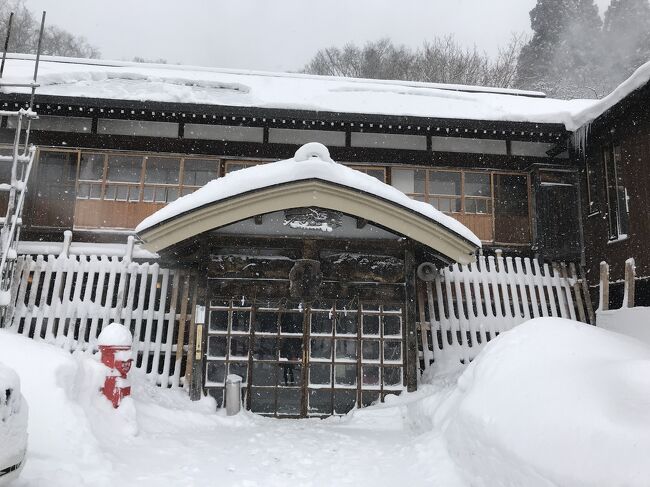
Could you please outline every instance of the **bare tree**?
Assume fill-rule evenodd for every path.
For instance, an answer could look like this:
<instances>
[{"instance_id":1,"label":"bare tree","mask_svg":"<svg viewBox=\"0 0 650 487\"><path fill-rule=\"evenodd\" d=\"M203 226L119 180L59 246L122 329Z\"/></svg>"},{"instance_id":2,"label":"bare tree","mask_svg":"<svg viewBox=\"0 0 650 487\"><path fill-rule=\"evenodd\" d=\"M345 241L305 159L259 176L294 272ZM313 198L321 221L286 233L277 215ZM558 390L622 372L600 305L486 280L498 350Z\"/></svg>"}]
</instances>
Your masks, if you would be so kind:
<instances>
[{"instance_id":1,"label":"bare tree","mask_svg":"<svg viewBox=\"0 0 650 487\"><path fill-rule=\"evenodd\" d=\"M9 46L9 52L35 53L40 26L40 17L34 16L26 6L24 0L0 0L0 39L5 39L10 12L15 12L11 28L11 36ZM98 49L88 43L85 38L73 34L56 26L46 25L42 42L42 54L72 57L95 58L100 56Z\"/></svg>"},{"instance_id":2,"label":"bare tree","mask_svg":"<svg viewBox=\"0 0 650 487\"><path fill-rule=\"evenodd\" d=\"M366 43L362 48L352 44L345 44L342 48L332 47L319 50L302 71L309 73L324 75L379 79L387 79L480 85L487 86L510 87L515 79L517 59L523 42L523 35L514 35L508 45L501 49L494 60L474 47L470 49L462 47L452 36L436 37L432 40L424 43L422 47L414 50L402 45L398 46L394 45L391 40L386 38Z\"/></svg>"}]
</instances>

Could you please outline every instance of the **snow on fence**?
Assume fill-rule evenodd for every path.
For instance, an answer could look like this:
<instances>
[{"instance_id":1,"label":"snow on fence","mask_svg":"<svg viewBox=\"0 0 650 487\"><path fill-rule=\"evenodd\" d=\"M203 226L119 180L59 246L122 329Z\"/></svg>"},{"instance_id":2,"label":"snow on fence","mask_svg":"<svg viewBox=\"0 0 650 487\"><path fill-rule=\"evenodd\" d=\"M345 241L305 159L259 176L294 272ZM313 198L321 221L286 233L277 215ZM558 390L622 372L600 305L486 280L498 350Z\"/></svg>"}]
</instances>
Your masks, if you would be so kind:
<instances>
[{"instance_id":1,"label":"snow on fence","mask_svg":"<svg viewBox=\"0 0 650 487\"><path fill-rule=\"evenodd\" d=\"M66 251L58 255L21 256L17 259L10 306L6 315L9 319L8 328L27 337L55 344L71 351L80 350L93 353L97 348L97 338L103 327L114 320L129 326L134 338L132 350L135 365L146 372L151 381L163 387L178 387L184 383L186 350L193 307L190 303L190 288L193 284L187 272L162 268L156 263L132 263L128 250L126 256L67 255Z\"/></svg>"},{"instance_id":2,"label":"snow on fence","mask_svg":"<svg viewBox=\"0 0 650 487\"><path fill-rule=\"evenodd\" d=\"M419 294L418 298L421 346L425 370L433 364L443 366L447 363L469 363L488 342L499 334L531 318L553 316L594 323L589 294L584 281L577 276L575 264L554 263L541 265L536 259L503 257L498 252L496 256L480 256L473 265L455 265L441 269L424 280L419 279Z\"/></svg>"}]
</instances>

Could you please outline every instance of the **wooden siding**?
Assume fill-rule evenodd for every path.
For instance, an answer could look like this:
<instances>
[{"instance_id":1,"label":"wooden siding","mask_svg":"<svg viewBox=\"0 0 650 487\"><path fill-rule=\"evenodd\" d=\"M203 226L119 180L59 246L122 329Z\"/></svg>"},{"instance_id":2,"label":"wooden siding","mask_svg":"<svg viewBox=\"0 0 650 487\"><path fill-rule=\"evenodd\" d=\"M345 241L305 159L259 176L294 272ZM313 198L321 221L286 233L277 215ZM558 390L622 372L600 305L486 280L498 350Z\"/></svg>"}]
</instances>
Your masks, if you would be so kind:
<instances>
[{"instance_id":1,"label":"wooden siding","mask_svg":"<svg viewBox=\"0 0 650 487\"><path fill-rule=\"evenodd\" d=\"M650 241L650 218L648 214L650 201L650 85L632 94L619 105L613 113L607 113L592 125L587 144L588 149L586 163L592 170L595 180L591 186L596 192L591 197L595 204L591 211L586 196L582 202L583 222L585 235L587 274L590 285L595 286L598 282L600 261L607 261L610 266L610 278L612 282L621 281L624 277L624 263L629 258L635 258L638 277L650 277L650 253L647 246ZM626 238L611 242L609 238L602 149L607 144L620 145L622 157L621 162L622 181L627 191L629 214L629 230ZM587 194L586 168L582 169L582 180L583 194Z\"/></svg>"}]
</instances>

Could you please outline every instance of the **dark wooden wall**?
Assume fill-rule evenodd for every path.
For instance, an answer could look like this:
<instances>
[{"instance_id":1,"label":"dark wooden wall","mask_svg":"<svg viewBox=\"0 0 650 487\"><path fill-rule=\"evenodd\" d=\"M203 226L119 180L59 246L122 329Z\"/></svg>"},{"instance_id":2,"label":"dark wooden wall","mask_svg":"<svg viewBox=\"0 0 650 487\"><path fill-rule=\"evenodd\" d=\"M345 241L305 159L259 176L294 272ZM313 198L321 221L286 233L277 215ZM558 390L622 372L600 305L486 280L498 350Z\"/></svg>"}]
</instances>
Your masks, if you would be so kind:
<instances>
[{"instance_id":1,"label":"dark wooden wall","mask_svg":"<svg viewBox=\"0 0 650 487\"><path fill-rule=\"evenodd\" d=\"M629 96L602 116L592 124L587 143L586 165L582 172L582 191L585 196L582 200L587 275L590 285L597 285L599 278L599 263L605 260L610 266L610 279L613 283L624 278L624 264L626 259L634 257L637 268L637 277L650 276L650 84ZM629 219L628 238L610 242L608 227L608 215L602 149L608 144L621 145L621 176L628 195ZM590 209L587 194L587 182L585 172L588 167L595 177L592 187L595 206Z\"/></svg>"}]
</instances>

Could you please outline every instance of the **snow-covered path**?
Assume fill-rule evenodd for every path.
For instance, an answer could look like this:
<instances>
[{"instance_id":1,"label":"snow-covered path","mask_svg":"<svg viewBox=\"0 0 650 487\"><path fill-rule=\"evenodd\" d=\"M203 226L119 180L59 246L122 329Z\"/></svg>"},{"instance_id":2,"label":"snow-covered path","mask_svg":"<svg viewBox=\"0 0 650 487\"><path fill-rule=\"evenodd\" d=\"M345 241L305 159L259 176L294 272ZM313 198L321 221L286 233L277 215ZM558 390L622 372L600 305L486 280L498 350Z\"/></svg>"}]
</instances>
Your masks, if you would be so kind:
<instances>
[{"instance_id":1,"label":"snow-covered path","mask_svg":"<svg viewBox=\"0 0 650 487\"><path fill-rule=\"evenodd\" d=\"M413 442L413 434L403 431L349 426L315 420L278 420L248 417L242 424L229 418L221 418L208 426L197 424L183 434L183 440L179 443L179 434L173 428L157 433L145 432L150 428L157 429L160 425L141 423L143 430L138 437L122 447L112 460L116 471L129 472L129 479L122 479L142 487L163 485L186 486L205 485L208 479L221 485L236 486L335 486L352 485L395 486L405 482L411 486L430 485L431 473L426 465L437 464L424 456L418 463L417 442ZM462 485L447 472L441 485Z\"/></svg>"}]
</instances>

